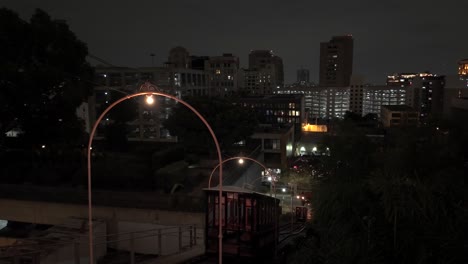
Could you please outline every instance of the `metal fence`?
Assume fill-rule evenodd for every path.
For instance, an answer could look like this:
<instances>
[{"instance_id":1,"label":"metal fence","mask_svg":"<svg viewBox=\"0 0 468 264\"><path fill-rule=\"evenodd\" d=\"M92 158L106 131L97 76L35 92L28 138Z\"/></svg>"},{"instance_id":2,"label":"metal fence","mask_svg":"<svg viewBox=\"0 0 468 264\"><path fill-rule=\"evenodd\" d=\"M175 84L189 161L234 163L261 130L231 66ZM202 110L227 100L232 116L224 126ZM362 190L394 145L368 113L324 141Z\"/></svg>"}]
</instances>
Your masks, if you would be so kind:
<instances>
[{"instance_id":1,"label":"metal fence","mask_svg":"<svg viewBox=\"0 0 468 264\"><path fill-rule=\"evenodd\" d=\"M177 254L188 251L198 244L202 244L203 234L193 225L169 227L137 231L108 234L95 234L94 239L95 252L101 252L101 254L96 254L97 258L94 263L102 264L127 263L139 263L164 256ZM62 237L62 241L52 238L45 239L41 238L22 239L17 241L13 245L0 247L0 264L78 264L89 263L89 257L87 235L78 235L72 238L70 237Z\"/></svg>"}]
</instances>

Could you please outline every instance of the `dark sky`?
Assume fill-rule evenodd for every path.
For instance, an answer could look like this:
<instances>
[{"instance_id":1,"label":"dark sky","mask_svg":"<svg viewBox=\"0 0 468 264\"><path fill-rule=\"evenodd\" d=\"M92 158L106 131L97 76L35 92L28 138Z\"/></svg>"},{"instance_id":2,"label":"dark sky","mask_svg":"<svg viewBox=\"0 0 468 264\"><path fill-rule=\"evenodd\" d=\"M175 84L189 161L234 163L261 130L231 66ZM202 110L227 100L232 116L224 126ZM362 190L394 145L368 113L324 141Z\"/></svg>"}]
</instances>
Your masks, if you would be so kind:
<instances>
[{"instance_id":1,"label":"dark sky","mask_svg":"<svg viewBox=\"0 0 468 264\"><path fill-rule=\"evenodd\" d=\"M441 74L455 74L458 60L468 57L468 35L466 19L468 0L397 0L393 1L375 0L300 0L264 0L213 1L209 0L172 0L168 1L154 0L135 1L112 0L2 0L0 4L17 12L25 19L29 19L35 7L43 9L56 19L65 19L80 39L88 44L90 53L119 66L151 66L150 52L155 54L155 65L161 65L167 58L168 50L177 45L185 46L193 55L219 55L223 53L232 53L240 57L241 66L247 66L248 53L252 49L270 49L283 58L287 84L295 81L297 69L301 66L310 70L312 80L318 81L319 43L328 40L334 35L352 34L354 38L354 73L364 75L372 83L384 83L386 74L394 72L429 71Z\"/></svg>"}]
</instances>

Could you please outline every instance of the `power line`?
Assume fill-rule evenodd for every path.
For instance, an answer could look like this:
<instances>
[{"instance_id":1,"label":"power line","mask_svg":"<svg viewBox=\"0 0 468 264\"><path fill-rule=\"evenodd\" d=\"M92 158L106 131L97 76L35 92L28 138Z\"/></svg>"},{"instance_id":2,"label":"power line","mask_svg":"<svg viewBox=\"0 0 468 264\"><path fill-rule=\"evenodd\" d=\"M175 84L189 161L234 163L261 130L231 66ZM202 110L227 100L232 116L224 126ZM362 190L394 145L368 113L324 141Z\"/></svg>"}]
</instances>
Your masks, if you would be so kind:
<instances>
[{"instance_id":1,"label":"power line","mask_svg":"<svg viewBox=\"0 0 468 264\"><path fill-rule=\"evenodd\" d=\"M119 67L117 66L116 66L108 62L103 59L96 56L90 53L88 53L87 56L98 61L99 62L100 62L108 66L113 67Z\"/></svg>"}]
</instances>

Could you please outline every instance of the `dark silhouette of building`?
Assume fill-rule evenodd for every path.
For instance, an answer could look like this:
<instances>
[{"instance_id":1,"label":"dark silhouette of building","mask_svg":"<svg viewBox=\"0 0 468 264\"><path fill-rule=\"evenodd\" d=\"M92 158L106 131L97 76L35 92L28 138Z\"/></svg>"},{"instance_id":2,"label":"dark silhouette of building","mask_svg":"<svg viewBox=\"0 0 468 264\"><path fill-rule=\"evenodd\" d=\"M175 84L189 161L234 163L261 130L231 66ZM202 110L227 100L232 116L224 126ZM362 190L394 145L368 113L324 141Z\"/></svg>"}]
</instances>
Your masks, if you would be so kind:
<instances>
[{"instance_id":1,"label":"dark silhouette of building","mask_svg":"<svg viewBox=\"0 0 468 264\"><path fill-rule=\"evenodd\" d=\"M214 90L216 95L224 96L236 92L238 88L237 80L239 67L239 58L231 53L223 53L222 56L210 56L208 60L205 60L205 71L209 74L210 78L210 87Z\"/></svg>"},{"instance_id":2,"label":"dark silhouette of building","mask_svg":"<svg viewBox=\"0 0 468 264\"><path fill-rule=\"evenodd\" d=\"M272 86L278 86L282 87L284 84L284 74L283 63L282 59L278 56L274 55L273 51L269 50L252 50L249 55L249 70L262 70L267 69L272 71Z\"/></svg>"},{"instance_id":3,"label":"dark silhouette of building","mask_svg":"<svg viewBox=\"0 0 468 264\"><path fill-rule=\"evenodd\" d=\"M205 61L207 61L209 60L209 56L190 56L191 60L191 68L197 70L205 70Z\"/></svg>"},{"instance_id":4,"label":"dark silhouette of building","mask_svg":"<svg viewBox=\"0 0 468 264\"><path fill-rule=\"evenodd\" d=\"M349 86L352 73L353 61L353 39L351 35L345 36L335 36L328 42L322 42L320 45L320 60L319 85L327 87L340 87Z\"/></svg>"},{"instance_id":5,"label":"dark silhouette of building","mask_svg":"<svg viewBox=\"0 0 468 264\"><path fill-rule=\"evenodd\" d=\"M445 78L445 76L432 75L428 75L423 77L419 76L413 79L412 84L414 91L413 102L412 106L420 113L420 118L423 123L427 117L432 117L439 118L442 116L443 110Z\"/></svg>"},{"instance_id":6,"label":"dark silhouette of building","mask_svg":"<svg viewBox=\"0 0 468 264\"><path fill-rule=\"evenodd\" d=\"M172 48L169 53L168 62L168 63L170 67L179 68L184 68L186 69L191 67L191 61L189 53L186 49L180 46L179 46Z\"/></svg>"},{"instance_id":7,"label":"dark silhouette of building","mask_svg":"<svg viewBox=\"0 0 468 264\"><path fill-rule=\"evenodd\" d=\"M238 105L252 109L255 109L260 124L278 125L293 124L295 127L295 132L300 133L302 125L305 121L304 95L300 94L276 94L275 95L245 96L237 98L234 100Z\"/></svg>"},{"instance_id":8,"label":"dark silhouette of building","mask_svg":"<svg viewBox=\"0 0 468 264\"><path fill-rule=\"evenodd\" d=\"M417 126L419 123L419 112L411 107L404 105L385 105L380 109L382 109L381 116L381 121L384 127L391 127L412 126Z\"/></svg>"},{"instance_id":9,"label":"dark silhouette of building","mask_svg":"<svg viewBox=\"0 0 468 264\"><path fill-rule=\"evenodd\" d=\"M309 71L308 69L304 69L300 68L302 69L297 70L297 83L302 84L310 83L308 82L310 81L309 76L310 76Z\"/></svg>"}]
</instances>

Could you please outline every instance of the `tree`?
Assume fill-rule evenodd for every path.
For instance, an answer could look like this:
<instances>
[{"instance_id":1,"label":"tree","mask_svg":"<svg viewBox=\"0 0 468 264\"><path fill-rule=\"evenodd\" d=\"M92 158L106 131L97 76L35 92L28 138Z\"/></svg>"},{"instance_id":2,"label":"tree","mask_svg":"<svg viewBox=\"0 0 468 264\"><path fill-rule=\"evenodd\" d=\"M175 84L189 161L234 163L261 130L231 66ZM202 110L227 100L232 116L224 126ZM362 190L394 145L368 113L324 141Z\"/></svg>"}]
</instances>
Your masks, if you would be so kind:
<instances>
[{"instance_id":1,"label":"tree","mask_svg":"<svg viewBox=\"0 0 468 264\"><path fill-rule=\"evenodd\" d=\"M191 97L185 101L195 108L207 121L213 129L220 144L223 149L231 146L235 143L247 139L253 134L258 122L254 113L248 109L231 103L228 99L218 98L213 98ZM179 139L184 142L185 146L192 151L200 151L205 152L208 150L213 150L214 146L212 138L202 121L191 111L181 104L178 104L167 120L163 124L172 134L178 136Z\"/></svg>"},{"instance_id":2,"label":"tree","mask_svg":"<svg viewBox=\"0 0 468 264\"><path fill-rule=\"evenodd\" d=\"M30 144L67 144L79 142L83 132L83 125L75 114L76 109L91 92L92 69L86 61L87 49L86 45L78 39L65 22L51 19L48 14L38 8L28 22L23 20L14 12L5 8L0 8L0 138L4 136L5 132L15 127L19 127L25 132L24 136Z\"/></svg>"},{"instance_id":3,"label":"tree","mask_svg":"<svg viewBox=\"0 0 468 264\"><path fill-rule=\"evenodd\" d=\"M467 226L468 218L466 207L467 196L465 191L467 168L464 164L467 158L463 154L467 148L462 129L453 127L443 131L430 127L395 129L386 134L386 139L382 147L376 147L363 137L360 131L353 128L348 119L342 122L336 131L339 136L332 140L332 155L324 161L325 174L314 187L313 212L314 220L310 228L316 235L307 237L298 246L298 251L319 263L466 263L464 248L467 242L468 232ZM305 263L291 255L292 263Z\"/></svg>"},{"instance_id":4,"label":"tree","mask_svg":"<svg viewBox=\"0 0 468 264\"><path fill-rule=\"evenodd\" d=\"M105 131L105 136L107 145L107 149L117 151L123 151L128 150L128 139L127 137L129 130L128 122L135 120L138 116L139 107L138 106L138 102L134 97L130 100L123 101L118 105L110 110L107 115L110 119L110 121L103 124ZM123 94L114 91L110 91L110 99L109 103L112 103L119 99L123 98ZM106 109L109 105L106 104L102 106L101 112L99 114Z\"/></svg>"}]
</instances>

